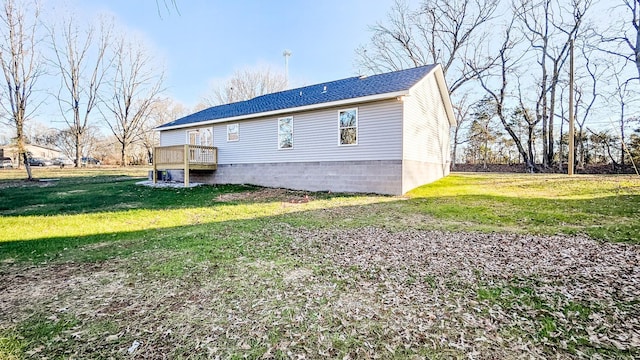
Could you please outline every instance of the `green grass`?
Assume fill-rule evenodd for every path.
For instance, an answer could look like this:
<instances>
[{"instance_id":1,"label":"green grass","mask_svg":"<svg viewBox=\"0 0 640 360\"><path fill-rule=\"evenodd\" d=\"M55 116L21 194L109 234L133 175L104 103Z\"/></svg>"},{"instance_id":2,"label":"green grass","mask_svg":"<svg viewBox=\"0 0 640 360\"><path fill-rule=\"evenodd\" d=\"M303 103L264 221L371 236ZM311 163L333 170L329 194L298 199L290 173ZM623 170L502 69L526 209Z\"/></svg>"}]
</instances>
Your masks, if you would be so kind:
<instances>
[{"instance_id":1,"label":"green grass","mask_svg":"<svg viewBox=\"0 0 640 360\"><path fill-rule=\"evenodd\" d=\"M429 185L421 187L409 193L412 199L408 212L421 213L444 222L441 226L456 230L469 230L543 234L585 234L595 238L610 241L622 241L638 243L640 239L640 178L629 176L581 176L569 177L565 175L517 175L513 174L465 175L451 176Z\"/></svg>"},{"instance_id":2,"label":"green grass","mask_svg":"<svg viewBox=\"0 0 640 360\"><path fill-rule=\"evenodd\" d=\"M130 301L139 301L148 313L114 313L102 318L91 317L92 311L119 308L106 299L93 299L91 294L77 294L74 289L14 314L0 314L0 358L65 358L74 351L97 358L124 357L125 351L135 339L177 345L156 351L169 351L174 358L189 358L191 351L215 346L195 341L189 334L203 327L223 358L292 357L286 351L303 352L306 346L317 346L330 357L365 356L364 348L394 358L425 356L432 358L464 357L465 352L442 343L423 343L421 349L403 345L377 317L345 318L335 315L332 305L363 284L384 295L385 283L379 283L378 275L388 269L365 274L357 265L340 269L318 254L318 262L302 262L294 252L315 249L296 250L291 234L302 228L322 231L376 227L394 231L429 230L555 235L584 235L608 242L640 243L640 178L629 176L583 176L492 174L455 174L414 190L403 197L368 195L309 193L311 202L299 202L302 192L251 197L231 196L248 193L261 194L261 188L237 185L207 186L185 189L151 188L134 185L146 170L100 169L81 170L35 169L37 178L58 178L44 187L42 183L21 181L19 171L0 171L0 276L33 268L62 273L67 266L86 271L86 282L97 276L96 286L116 289L124 294L139 289L149 298L130 297ZM495 307L533 321L531 329L507 328L499 330L506 339L525 338L544 347L550 355L572 336L564 352L633 357L637 352L618 352L614 347L592 347L585 332L564 328L566 321L587 325L592 315L602 310L603 304L568 299L560 294L553 298L540 297L535 279L496 279L471 285L463 283L456 275L411 274L400 284L408 289L422 286L427 294L467 297L480 304L476 309L487 316ZM256 316L245 323L206 323L212 314L239 314ZM79 298L91 304L91 311L77 309L60 315L57 307ZM304 286L284 280L287 274L300 270L309 271ZM637 299L627 299L615 303L623 312L636 312ZM224 338L223 334L231 327L247 332L246 339ZM182 336L174 335L165 328L179 325L189 327ZM278 324L268 330L252 328L254 323ZM114 273L96 276L94 268L106 268ZM249 341L255 333L265 330L265 336ZM128 322L130 315L142 323L133 325ZM378 316L393 318L393 314L381 312ZM80 340L72 336L82 330ZM372 335L380 343L369 343ZM442 315L422 314L437 319ZM296 290L307 297L295 297ZM256 314L244 314L249 308Z\"/></svg>"},{"instance_id":3,"label":"green grass","mask_svg":"<svg viewBox=\"0 0 640 360\"><path fill-rule=\"evenodd\" d=\"M2 222L0 226L0 242L63 238L85 238L92 243L98 238L126 239L131 232L240 221L241 226L258 227L261 219L276 218L296 226L341 227L380 226L400 229L408 227L460 231L508 232L542 234L585 234L598 239L638 243L640 234L640 180L627 176L591 176L569 177L557 175L453 175L410 192L408 200L377 196L349 196L316 194L317 201L288 207L276 200L219 202L217 195L256 189L244 186L208 186L189 189L155 189L133 185L134 180L117 175L62 177L51 186L43 187L32 185L0 188ZM24 229L24 224L29 224L29 230Z\"/></svg>"},{"instance_id":4,"label":"green grass","mask_svg":"<svg viewBox=\"0 0 640 360\"><path fill-rule=\"evenodd\" d=\"M62 176L50 186L41 186L37 183L25 183L20 186L0 186L0 229L1 259L40 261L83 259L93 261L129 254L154 244L160 247L191 249L202 254L210 251L218 257L243 255L247 248L243 240L246 235L275 222L299 226L323 228L377 226L400 230L408 228L445 230L545 234L583 234L606 241L640 242L640 179L628 176L580 176L544 175L456 174L409 192L408 199L380 196L346 196L339 194L312 194L316 200L305 204L288 204L279 199L219 202L218 195L258 190L249 186L206 186L187 189L162 188L157 189L133 185L136 181L115 169L101 170L71 172L72 176ZM86 244L101 244L94 252L84 252ZM6 185L15 184L15 180L5 180ZM202 248L203 243L208 244L209 249ZM56 176L65 174L56 170Z\"/></svg>"}]
</instances>

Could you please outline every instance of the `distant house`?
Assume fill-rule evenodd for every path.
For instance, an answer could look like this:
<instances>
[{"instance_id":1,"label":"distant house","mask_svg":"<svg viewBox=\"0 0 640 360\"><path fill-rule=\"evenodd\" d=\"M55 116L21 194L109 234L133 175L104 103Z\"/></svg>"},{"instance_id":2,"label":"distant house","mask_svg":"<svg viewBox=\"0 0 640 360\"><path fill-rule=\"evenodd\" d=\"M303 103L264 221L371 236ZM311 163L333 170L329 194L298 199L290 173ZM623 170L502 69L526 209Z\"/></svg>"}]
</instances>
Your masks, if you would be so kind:
<instances>
[{"instance_id":1,"label":"distant house","mask_svg":"<svg viewBox=\"0 0 640 360\"><path fill-rule=\"evenodd\" d=\"M416 187L448 175L450 163L450 128L456 124L441 66L430 65L410 69L369 76L353 77L260 96L247 101L212 107L160 126L156 130L160 132L160 147L156 148L154 168L176 180L195 181L215 184L249 184L315 191L352 192L402 194Z\"/></svg>"},{"instance_id":2,"label":"distant house","mask_svg":"<svg viewBox=\"0 0 640 360\"><path fill-rule=\"evenodd\" d=\"M38 145L32 144L25 144L25 149L30 157L48 159L52 159L57 158L61 156L61 152L57 150L50 148ZM12 158L15 167L18 163L22 164L24 159L18 159L18 151L16 145L8 145L3 147L2 152L4 156Z\"/></svg>"}]
</instances>

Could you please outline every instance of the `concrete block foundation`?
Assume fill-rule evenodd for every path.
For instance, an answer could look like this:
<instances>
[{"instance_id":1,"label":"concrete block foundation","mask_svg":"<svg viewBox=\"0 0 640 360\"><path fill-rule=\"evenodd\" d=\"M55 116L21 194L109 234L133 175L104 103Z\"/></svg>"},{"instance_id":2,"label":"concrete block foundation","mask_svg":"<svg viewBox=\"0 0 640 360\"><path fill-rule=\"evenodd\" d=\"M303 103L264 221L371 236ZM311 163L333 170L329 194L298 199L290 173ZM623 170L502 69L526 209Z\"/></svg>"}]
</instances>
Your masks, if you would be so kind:
<instances>
[{"instance_id":1,"label":"concrete block foundation","mask_svg":"<svg viewBox=\"0 0 640 360\"><path fill-rule=\"evenodd\" d=\"M211 184L249 184L268 187L285 188L296 190L371 193L398 195L402 193L402 162L398 160L383 160L379 161L348 161L271 163L239 164L219 164L216 171L205 171L191 170L190 175L190 181ZM168 179L179 182L184 180L184 170L163 170Z\"/></svg>"},{"instance_id":2,"label":"concrete block foundation","mask_svg":"<svg viewBox=\"0 0 640 360\"><path fill-rule=\"evenodd\" d=\"M191 182L211 184L249 184L268 187L285 188L296 190L363 193L372 193L394 195L401 195L415 187L435 180L448 174L448 168L431 164L416 162L404 162L400 160L370 160L366 161L339 161L237 164L219 164L217 170L213 171L191 170L190 175ZM160 172L167 180L179 182L184 181L184 170L165 170Z\"/></svg>"}]
</instances>

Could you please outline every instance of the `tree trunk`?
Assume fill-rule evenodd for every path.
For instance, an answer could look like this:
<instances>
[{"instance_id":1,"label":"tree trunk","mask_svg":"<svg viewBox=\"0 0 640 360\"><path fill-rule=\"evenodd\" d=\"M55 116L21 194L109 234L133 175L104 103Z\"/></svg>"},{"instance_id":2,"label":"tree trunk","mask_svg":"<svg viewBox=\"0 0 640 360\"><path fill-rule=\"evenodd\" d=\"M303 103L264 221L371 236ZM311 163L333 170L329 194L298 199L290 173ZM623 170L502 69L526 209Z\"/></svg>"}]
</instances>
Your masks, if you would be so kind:
<instances>
[{"instance_id":1,"label":"tree trunk","mask_svg":"<svg viewBox=\"0 0 640 360\"><path fill-rule=\"evenodd\" d=\"M635 63L639 76L639 80L640 78L640 26L636 26L636 39L634 51L635 59ZM637 1L639 0L634 0Z\"/></svg>"},{"instance_id":2,"label":"tree trunk","mask_svg":"<svg viewBox=\"0 0 640 360\"><path fill-rule=\"evenodd\" d=\"M18 160L19 162L21 157L26 169L27 175L27 180L33 180L31 169L29 162L29 158L25 148L22 121L20 121L17 127L17 140Z\"/></svg>"},{"instance_id":3,"label":"tree trunk","mask_svg":"<svg viewBox=\"0 0 640 360\"><path fill-rule=\"evenodd\" d=\"M27 172L28 180L33 180L33 178L31 168L28 159L27 153L23 151L22 155L25 166Z\"/></svg>"},{"instance_id":4,"label":"tree trunk","mask_svg":"<svg viewBox=\"0 0 640 360\"><path fill-rule=\"evenodd\" d=\"M543 167L546 168L548 164L547 163L548 145L547 141L548 133L548 118L547 87L548 77L546 63L548 48L548 18L549 16L548 11L545 11L545 31L543 39L543 46L541 63L540 64L542 69L541 88L540 100L542 109L541 108L542 135L543 153L542 155ZM532 156L531 152L528 156ZM532 162L533 158L531 158Z\"/></svg>"},{"instance_id":5,"label":"tree trunk","mask_svg":"<svg viewBox=\"0 0 640 360\"><path fill-rule=\"evenodd\" d=\"M562 145L563 127L564 122L561 118L560 125L560 132L559 136L560 142L559 140L558 159L558 170L563 173L563 147ZM563 111L561 107L561 112Z\"/></svg>"},{"instance_id":6,"label":"tree trunk","mask_svg":"<svg viewBox=\"0 0 640 360\"><path fill-rule=\"evenodd\" d=\"M76 133L75 136L75 163L74 167L78 168L79 167L81 166L81 159L80 140L80 134Z\"/></svg>"},{"instance_id":7,"label":"tree trunk","mask_svg":"<svg viewBox=\"0 0 640 360\"><path fill-rule=\"evenodd\" d=\"M459 128L460 127L456 126L454 132L453 144L452 153L452 157L451 170L455 170L456 166L456 157L458 141Z\"/></svg>"},{"instance_id":8,"label":"tree trunk","mask_svg":"<svg viewBox=\"0 0 640 360\"><path fill-rule=\"evenodd\" d=\"M550 96L549 112L550 116L548 124L548 132L547 136L548 146L546 157L547 155L547 164L552 167L554 155L554 120L556 92L559 74L558 63L557 61L554 61L554 65L553 72Z\"/></svg>"},{"instance_id":9,"label":"tree trunk","mask_svg":"<svg viewBox=\"0 0 640 360\"><path fill-rule=\"evenodd\" d=\"M581 126L578 133L579 141L579 152L577 168L584 169L585 167L585 143L584 145L585 140L582 127Z\"/></svg>"},{"instance_id":10,"label":"tree trunk","mask_svg":"<svg viewBox=\"0 0 640 360\"><path fill-rule=\"evenodd\" d=\"M126 147L123 143L121 150L121 167L126 167L126 161L125 163L126 155Z\"/></svg>"},{"instance_id":11,"label":"tree trunk","mask_svg":"<svg viewBox=\"0 0 640 360\"><path fill-rule=\"evenodd\" d=\"M545 93L543 100L542 111L542 132L543 154L542 160L543 162L543 166L545 169L548 165L547 161L548 149L548 144L547 140L548 136L548 127L547 104L547 98Z\"/></svg>"},{"instance_id":12,"label":"tree trunk","mask_svg":"<svg viewBox=\"0 0 640 360\"><path fill-rule=\"evenodd\" d=\"M528 153L528 157L526 157L526 164L530 172L534 172L535 167L534 163L534 155L533 148L534 138L533 136L535 129L533 125L532 125L528 127L528 137L527 142L528 150L527 148Z\"/></svg>"},{"instance_id":13,"label":"tree trunk","mask_svg":"<svg viewBox=\"0 0 640 360\"><path fill-rule=\"evenodd\" d=\"M625 163L625 142L624 123L624 119L621 119L620 127L621 141L620 149L621 153L620 162L621 168L624 169Z\"/></svg>"}]
</instances>

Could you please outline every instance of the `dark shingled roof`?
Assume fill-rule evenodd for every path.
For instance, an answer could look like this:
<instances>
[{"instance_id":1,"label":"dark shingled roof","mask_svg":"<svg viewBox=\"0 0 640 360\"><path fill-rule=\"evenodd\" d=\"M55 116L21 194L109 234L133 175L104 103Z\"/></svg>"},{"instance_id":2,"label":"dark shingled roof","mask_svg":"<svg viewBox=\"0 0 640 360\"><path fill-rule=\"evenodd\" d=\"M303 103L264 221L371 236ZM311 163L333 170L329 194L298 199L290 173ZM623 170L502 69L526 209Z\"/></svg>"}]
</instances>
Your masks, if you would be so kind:
<instances>
[{"instance_id":1,"label":"dark shingled roof","mask_svg":"<svg viewBox=\"0 0 640 360\"><path fill-rule=\"evenodd\" d=\"M160 126L157 129L169 127L192 124L200 122L248 115L318 104L395 92L407 90L423 78L436 66L434 64L414 68L364 77L353 77L264 95L245 101L211 107Z\"/></svg>"}]
</instances>

